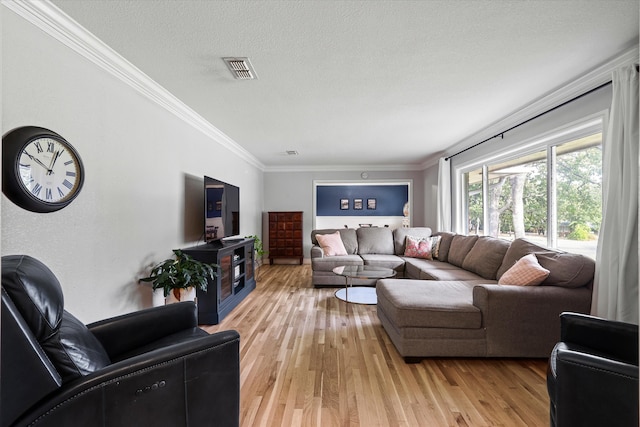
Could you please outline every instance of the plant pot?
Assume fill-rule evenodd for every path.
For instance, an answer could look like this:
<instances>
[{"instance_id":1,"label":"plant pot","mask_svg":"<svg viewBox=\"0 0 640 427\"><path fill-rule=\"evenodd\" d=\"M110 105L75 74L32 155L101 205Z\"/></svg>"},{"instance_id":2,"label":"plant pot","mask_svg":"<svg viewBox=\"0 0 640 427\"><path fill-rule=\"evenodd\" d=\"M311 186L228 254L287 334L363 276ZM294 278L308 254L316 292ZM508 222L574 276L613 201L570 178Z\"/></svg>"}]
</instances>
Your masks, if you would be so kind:
<instances>
[{"instance_id":1,"label":"plant pot","mask_svg":"<svg viewBox=\"0 0 640 427\"><path fill-rule=\"evenodd\" d=\"M263 259L261 258L256 254L255 260L254 263L254 272L255 280L258 281L261 279L259 277L260 273L261 267L263 264Z\"/></svg>"},{"instance_id":2,"label":"plant pot","mask_svg":"<svg viewBox=\"0 0 640 427\"><path fill-rule=\"evenodd\" d=\"M193 286L185 289L182 288L178 289L173 289L169 294L166 299L166 304L168 304L185 301L195 301L196 297L196 290Z\"/></svg>"},{"instance_id":3,"label":"plant pot","mask_svg":"<svg viewBox=\"0 0 640 427\"><path fill-rule=\"evenodd\" d=\"M156 290L152 290L152 306L155 307L161 306L165 305L165 300L164 293L163 289L154 289Z\"/></svg>"}]
</instances>

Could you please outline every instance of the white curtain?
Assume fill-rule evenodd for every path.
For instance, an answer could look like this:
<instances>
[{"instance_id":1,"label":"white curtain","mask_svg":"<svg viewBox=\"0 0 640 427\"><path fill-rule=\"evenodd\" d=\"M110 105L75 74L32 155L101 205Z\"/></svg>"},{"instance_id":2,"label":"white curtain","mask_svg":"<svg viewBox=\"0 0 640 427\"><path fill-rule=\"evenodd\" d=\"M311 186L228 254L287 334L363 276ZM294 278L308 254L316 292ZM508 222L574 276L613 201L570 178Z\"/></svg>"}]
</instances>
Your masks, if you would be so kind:
<instances>
[{"instance_id":1,"label":"white curtain","mask_svg":"<svg viewBox=\"0 0 640 427\"><path fill-rule=\"evenodd\" d=\"M638 74L636 66L630 65L621 68L613 72L613 96L606 138L603 144L603 217L599 235L594 293L592 307L592 314L609 319L638 324L638 298L639 276L638 232L639 150L639 97Z\"/></svg>"},{"instance_id":2,"label":"white curtain","mask_svg":"<svg viewBox=\"0 0 640 427\"><path fill-rule=\"evenodd\" d=\"M451 186L450 161L440 157L439 162L438 189L437 192L437 221L438 231L451 231Z\"/></svg>"}]
</instances>

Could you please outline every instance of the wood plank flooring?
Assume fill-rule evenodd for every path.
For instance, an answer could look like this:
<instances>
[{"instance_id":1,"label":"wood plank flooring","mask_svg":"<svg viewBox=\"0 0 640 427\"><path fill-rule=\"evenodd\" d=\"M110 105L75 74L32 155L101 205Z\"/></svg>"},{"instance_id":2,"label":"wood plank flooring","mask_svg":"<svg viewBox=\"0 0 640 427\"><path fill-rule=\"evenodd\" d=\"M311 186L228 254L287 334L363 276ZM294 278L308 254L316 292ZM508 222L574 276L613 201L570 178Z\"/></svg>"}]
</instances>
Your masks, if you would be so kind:
<instances>
[{"instance_id":1,"label":"wood plank flooring","mask_svg":"<svg viewBox=\"0 0 640 427\"><path fill-rule=\"evenodd\" d=\"M255 290L219 325L203 327L209 332L235 328L241 335L241 426L248 426L495 426L548 426L548 397L546 389L546 359L458 359L438 358L426 359L416 364L405 364L386 334L377 317L375 306L348 304L334 297L335 289L316 289L311 286L311 266L267 265L261 267L260 279Z\"/></svg>"}]
</instances>

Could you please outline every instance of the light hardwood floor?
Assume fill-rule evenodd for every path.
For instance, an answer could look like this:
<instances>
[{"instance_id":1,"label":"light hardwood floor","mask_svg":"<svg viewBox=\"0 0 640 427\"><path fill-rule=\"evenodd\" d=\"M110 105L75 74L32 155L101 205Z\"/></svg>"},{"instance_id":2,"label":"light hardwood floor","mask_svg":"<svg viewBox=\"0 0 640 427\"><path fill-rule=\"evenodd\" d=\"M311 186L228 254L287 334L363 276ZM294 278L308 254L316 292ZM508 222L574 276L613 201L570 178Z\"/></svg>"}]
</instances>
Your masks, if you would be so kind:
<instances>
[{"instance_id":1,"label":"light hardwood floor","mask_svg":"<svg viewBox=\"0 0 640 427\"><path fill-rule=\"evenodd\" d=\"M264 265L256 289L218 325L203 327L209 332L235 328L241 335L241 426L260 426L548 426L548 396L545 388L547 360L495 359L462 359L430 358L415 364L406 364L397 352L378 320L375 306L348 304L333 297L336 289L316 289L311 287L311 266Z\"/></svg>"}]
</instances>

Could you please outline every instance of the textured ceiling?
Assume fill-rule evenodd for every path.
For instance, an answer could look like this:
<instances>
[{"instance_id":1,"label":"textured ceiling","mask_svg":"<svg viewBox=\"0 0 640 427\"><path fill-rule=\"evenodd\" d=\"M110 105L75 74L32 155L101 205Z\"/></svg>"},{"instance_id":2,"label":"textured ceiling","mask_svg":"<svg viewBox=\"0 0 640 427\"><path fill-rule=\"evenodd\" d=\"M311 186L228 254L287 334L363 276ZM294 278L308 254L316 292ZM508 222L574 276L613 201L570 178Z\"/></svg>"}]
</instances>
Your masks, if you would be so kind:
<instances>
[{"instance_id":1,"label":"textured ceiling","mask_svg":"<svg viewBox=\"0 0 640 427\"><path fill-rule=\"evenodd\" d=\"M474 0L420 1L175 1L53 0L54 4L235 141L269 169L337 167L348 164L371 169L401 165L415 169L454 144L580 76L638 42L639 0L526 1ZM249 56L259 78L250 82L233 79L221 57ZM285 150L298 150L299 156L285 156Z\"/></svg>"}]
</instances>

